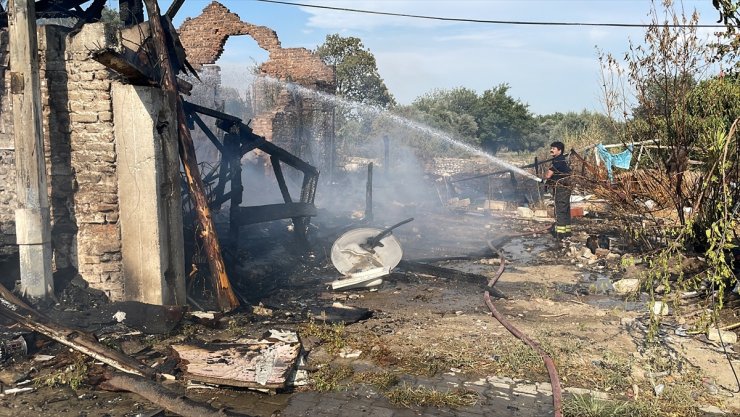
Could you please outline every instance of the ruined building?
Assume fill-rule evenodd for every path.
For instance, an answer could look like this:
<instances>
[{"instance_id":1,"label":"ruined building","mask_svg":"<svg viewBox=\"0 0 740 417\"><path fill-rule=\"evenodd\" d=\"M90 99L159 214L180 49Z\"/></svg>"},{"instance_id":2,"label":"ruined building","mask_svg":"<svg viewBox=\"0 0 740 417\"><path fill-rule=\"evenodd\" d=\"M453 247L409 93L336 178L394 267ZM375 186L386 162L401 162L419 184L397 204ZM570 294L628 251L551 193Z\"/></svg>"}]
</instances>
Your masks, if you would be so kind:
<instances>
[{"instance_id":1,"label":"ruined building","mask_svg":"<svg viewBox=\"0 0 740 417\"><path fill-rule=\"evenodd\" d=\"M263 26L258 26L245 22L218 2L211 2L197 18L186 19L178 31L181 41L187 52L189 62L198 70L205 65L216 63L223 52L225 43L230 36L246 35L252 37L260 47L269 53L269 59L258 67L258 74L273 80L283 80L318 92L333 94L335 81L333 70L322 62L318 56L303 48L283 48L275 31ZM331 164L333 136L332 106L328 103L309 96L294 93L272 81L256 82L254 95L257 100L270 101L267 106L257 106L258 113L250 123L255 133L277 144L323 170ZM248 70L245 62L244 71Z\"/></svg>"},{"instance_id":2,"label":"ruined building","mask_svg":"<svg viewBox=\"0 0 740 417\"><path fill-rule=\"evenodd\" d=\"M139 28L132 28L123 34L100 23L84 25L79 33L71 34L69 28L51 25L39 26L38 33L45 150L51 213L54 270L78 274L94 288L102 290L113 300L126 299L165 304L184 303L184 273L181 194L175 113L159 88L127 85L119 76L91 58L91 51L119 47L129 37L141 36ZM306 49L283 49L274 31L247 23L215 1L199 17L186 20L181 29L181 40L194 67L215 63L230 35L250 35L270 53L270 59L259 67L260 73L325 92L333 91L333 72ZM317 99L301 98L284 89L277 92L276 106L255 118L250 125L256 133L319 166L327 164L327 147L331 134L331 109ZM17 252L14 220L15 200L14 147L7 31L0 30L0 131L0 258L6 259Z\"/></svg>"}]
</instances>

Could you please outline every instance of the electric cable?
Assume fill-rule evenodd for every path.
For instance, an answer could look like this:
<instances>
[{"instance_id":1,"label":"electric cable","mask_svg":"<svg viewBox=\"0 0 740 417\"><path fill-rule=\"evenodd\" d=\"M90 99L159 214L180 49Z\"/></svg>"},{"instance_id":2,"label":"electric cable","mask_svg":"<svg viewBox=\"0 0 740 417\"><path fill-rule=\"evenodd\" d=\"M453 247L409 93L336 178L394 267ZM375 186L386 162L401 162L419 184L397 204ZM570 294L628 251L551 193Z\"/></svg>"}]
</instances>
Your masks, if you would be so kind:
<instances>
[{"instance_id":1,"label":"electric cable","mask_svg":"<svg viewBox=\"0 0 740 417\"><path fill-rule=\"evenodd\" d=\"M653 24L609 23L577 22L537 21L501 20L474 19L468 18L457 18L399 13L358 9L339 7L318 5L292 2L277 0L255 0L261 2L329 10L377 15L412 18L453 22L511 25L538 26L567 26L600 27L635 28L644 28L656 26ZM726 25L710 24L661 24L657 26L675 28L689 27L704 28L726 28Z\"/></svg>"}]
</instances>

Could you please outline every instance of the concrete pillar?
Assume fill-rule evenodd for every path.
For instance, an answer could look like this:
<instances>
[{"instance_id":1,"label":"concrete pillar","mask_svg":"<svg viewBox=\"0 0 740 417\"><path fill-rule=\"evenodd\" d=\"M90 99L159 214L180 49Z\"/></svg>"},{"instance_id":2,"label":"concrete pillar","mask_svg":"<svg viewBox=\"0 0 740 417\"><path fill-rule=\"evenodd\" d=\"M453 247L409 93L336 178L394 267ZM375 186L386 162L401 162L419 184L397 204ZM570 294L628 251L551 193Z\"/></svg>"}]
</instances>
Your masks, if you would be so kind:
<instances>
[{"instance_id":1,"label":"concrete pillar","mask_svg":"<svg viewBox=\"0 0 740 417\"><path fill-rule=\"evenodd\" d=\"M175 100L168 100L163 90L147 87L113 84L112 94L116 144L119 200L125 299L155 304L186 304L184 278L184 253L177 131L174 109L168 107Z\"/></svg>"}]
</instances>

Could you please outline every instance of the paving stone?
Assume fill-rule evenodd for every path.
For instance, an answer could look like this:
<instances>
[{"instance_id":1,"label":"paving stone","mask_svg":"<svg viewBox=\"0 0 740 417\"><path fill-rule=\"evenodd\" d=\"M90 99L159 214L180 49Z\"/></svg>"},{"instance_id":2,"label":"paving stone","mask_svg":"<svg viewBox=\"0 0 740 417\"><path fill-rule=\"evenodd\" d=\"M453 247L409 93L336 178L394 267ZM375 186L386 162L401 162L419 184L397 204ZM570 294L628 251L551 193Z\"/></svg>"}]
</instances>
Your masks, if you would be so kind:
<instances>
[{"instance_id":1,"label":"paving stone","mask_svg":"<svg viewBox=\"0 0 740 417\"><path fill-rule=\"evenodd\" d=\"M515 394L519 393L535 395L537 394L537 386L535 385L523 384L525 385L519 385L515 387L514 388L514 392Z\"/></svg>"}]
</instances>

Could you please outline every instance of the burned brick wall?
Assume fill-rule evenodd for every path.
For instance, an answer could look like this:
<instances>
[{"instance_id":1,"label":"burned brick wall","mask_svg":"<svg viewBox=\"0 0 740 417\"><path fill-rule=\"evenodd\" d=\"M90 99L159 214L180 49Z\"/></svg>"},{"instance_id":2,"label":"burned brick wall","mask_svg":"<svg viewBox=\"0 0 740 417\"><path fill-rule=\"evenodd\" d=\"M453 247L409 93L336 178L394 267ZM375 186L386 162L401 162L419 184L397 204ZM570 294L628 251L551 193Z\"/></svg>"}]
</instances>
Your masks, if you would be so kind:
<instances>
[{"instance_id":1,"label":"burned brick wall","mask_svg":"<svg viewBox=\"0 0 740 417\"><path fill-rule=\"evenodd\" d=\"M242 21L240 17L216 1L205 8L200 16L186 19L178 31L182 43L186 50L189 62L197 69L207 64L214 64L223 52L225 43L230 36L245 35L252 37L269 55L269 59L258 67L258 73L265 78L256 82L253 89L254 99L265 101L269 95L270 106L266 106L253 118L250 125L256 134L261 135L320 168L326 167L329 161L327 144L333 142L332 105L323 100L317 99L315 95L302 93L285 86L287 82L321 93L334 93L334 74L332 69L323 63L319 57L305 48L283 48L274 30Z\"/></svg>"},{"instance_id":2,"label":"burned brick wall","mask_svg":"<svg viewBox=\"0 0 740 417\"><path fill-rule=\"evenodd\" d=\"M39 62L42 95L44 139L52 222L52 239L54 270L68 269L76 270L94 288L105 291L111 299L122 299L123 289L115 146L110 92L112 75L104 66L89 58L89 51L104 43L109 36L103 24L84 25L82 31L73 37L69 37L69 29L59 26L42 26L38 28ZM0 255L16 252L14 217L15 201L14 146L11 99L8 93L9 77L7 41L7 32L0 32L0 74L5 82L0 91L0 212Z\"/></svg>"}]
</instances>

